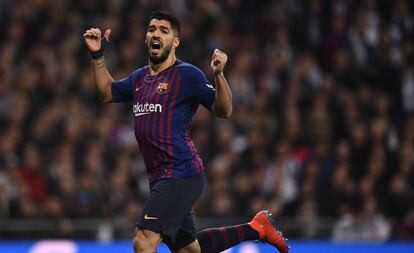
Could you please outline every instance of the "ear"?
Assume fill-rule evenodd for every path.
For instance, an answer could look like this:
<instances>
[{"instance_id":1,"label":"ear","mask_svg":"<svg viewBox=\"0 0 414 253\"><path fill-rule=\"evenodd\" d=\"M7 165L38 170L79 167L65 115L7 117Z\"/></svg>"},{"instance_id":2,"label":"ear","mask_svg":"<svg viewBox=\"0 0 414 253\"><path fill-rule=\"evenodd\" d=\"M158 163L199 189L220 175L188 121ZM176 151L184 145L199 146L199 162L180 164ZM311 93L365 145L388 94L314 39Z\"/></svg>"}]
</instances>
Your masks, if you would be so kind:
<instances>
[{"instance_id":1,"label":"ear","mask_svg":"<svg viewBox=\"0 0 414 253\"><path fill-rule=\"evenodd\" d=\"M180 39L177 37L175 37L173 43L173 45L174 49L178 48L178 47L180 43Z\"/></svg>"}]
</instances>

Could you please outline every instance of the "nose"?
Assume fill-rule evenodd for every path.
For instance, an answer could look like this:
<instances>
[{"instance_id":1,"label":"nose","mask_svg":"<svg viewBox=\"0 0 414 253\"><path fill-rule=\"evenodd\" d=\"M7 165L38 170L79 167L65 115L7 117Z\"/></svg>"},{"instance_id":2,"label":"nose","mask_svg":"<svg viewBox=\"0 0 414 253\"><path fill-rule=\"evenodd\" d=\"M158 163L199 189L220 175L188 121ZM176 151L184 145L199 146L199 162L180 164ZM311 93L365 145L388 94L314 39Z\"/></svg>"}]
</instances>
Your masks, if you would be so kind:
<instances>
[{"instance_id":1,"label":"nose","mask_svg":"<svg viewBox=\"0 0 414 253\"><path fill-rule=\"evenodd\" d=\"M160 38L161 31L158 29L156 29L153 34L153 37L158 38Z\"/></svg>"}]
</instances>

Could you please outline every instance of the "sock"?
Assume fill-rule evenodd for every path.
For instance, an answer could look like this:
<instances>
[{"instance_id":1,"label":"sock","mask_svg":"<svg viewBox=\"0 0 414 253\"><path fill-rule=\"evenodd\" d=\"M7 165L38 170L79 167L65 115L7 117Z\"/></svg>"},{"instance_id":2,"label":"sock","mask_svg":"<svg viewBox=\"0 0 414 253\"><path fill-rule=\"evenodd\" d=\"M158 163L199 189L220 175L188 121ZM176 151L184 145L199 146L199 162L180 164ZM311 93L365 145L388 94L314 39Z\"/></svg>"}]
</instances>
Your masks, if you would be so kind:
<instances>
[{"instance_id":1,"label":"sock","mask_svg":"<svg viewBox=\"0 0 414 253\"><path fill-rule=\"evenodd\" d=\"M213 228L207 229L200 231L197 235L197 239L200 245L201 249L201 253L218 253L232 247L241 242L249 240L259 240L259 234L248 224L242 224L238 225L218 228Z\"/></svg>"}]
</instances>

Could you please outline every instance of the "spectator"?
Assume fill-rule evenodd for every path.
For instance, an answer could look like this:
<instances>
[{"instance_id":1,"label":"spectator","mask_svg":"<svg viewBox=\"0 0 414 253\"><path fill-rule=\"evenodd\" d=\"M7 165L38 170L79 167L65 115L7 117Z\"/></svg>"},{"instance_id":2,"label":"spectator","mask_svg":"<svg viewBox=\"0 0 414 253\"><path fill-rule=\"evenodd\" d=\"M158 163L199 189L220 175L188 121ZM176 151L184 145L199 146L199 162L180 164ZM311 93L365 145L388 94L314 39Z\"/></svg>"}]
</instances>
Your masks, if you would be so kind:
<instances>
[{"instance_id":1,"label":"spectator","mask_svg":"<svg viewBox=\"0 0 414 253\"><path fill-rule=\"evenodd\" d=\"M375 198L369 197L367 202L363 203L364 200L358 195L351 200L351 211L340 218L334 226L332 234L333 240L338 241L386 241L390 236L390 225L382 216L377 213Z\"/></svg>"}]
</instances>

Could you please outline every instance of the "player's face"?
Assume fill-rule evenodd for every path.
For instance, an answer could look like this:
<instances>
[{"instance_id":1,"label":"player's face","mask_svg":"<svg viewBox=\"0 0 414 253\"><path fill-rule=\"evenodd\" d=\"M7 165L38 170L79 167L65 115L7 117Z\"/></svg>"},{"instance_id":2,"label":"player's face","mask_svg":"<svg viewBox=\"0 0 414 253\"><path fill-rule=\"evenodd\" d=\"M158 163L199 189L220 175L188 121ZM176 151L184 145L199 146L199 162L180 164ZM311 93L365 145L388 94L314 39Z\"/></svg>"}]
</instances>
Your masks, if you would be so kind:
<instances>
[{"instance_id":1,"label":"player's face","mask_svg":"<svg viewBox=\"0 0 414 253\"><path fill-rule=\"evenodd\" d=\"M152 19L149 23L145 41L148 49L147 51L150 60L153 64L157 64L165 61L168 57L171 52L172 47L174 49L178 46L179 40L175 35L173 30L169 21L164 20Z\"/></svg>"}]
</instances>

